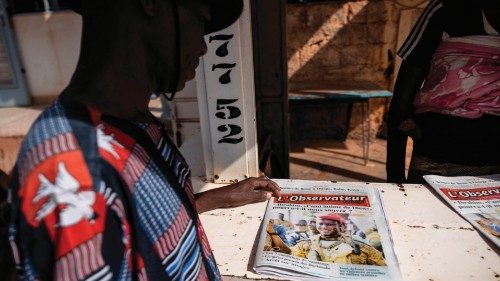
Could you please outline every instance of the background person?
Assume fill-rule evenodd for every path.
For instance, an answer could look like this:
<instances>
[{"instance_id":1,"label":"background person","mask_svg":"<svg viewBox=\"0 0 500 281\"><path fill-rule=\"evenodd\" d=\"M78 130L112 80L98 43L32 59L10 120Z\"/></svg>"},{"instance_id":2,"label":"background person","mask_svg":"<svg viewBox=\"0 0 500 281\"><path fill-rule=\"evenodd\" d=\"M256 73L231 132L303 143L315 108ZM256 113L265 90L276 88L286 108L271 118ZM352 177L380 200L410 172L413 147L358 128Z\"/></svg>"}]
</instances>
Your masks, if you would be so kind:
<instances>
[{"instance_id":1,"label":"background person","mask_svg":"<svg viewBox=\"0 0 500 281\"><path fill-rule=\"evenodd\" d=\"M278 213L278 218L274 220L274 224L283 226L286 230L292 230L294 229L294 225L289 221L285 219L285 215L282 213Z\"/></svg>"},{"instance_id":2,"label":"background person","mask_svg":"<svg viewBox=\"0 0 500 281\"><path fill-rule=\"evenodd\" d=\"M400 182L425 183L421 175L430 174L449 176L469 176L500 173L500 151L497 146L500 141L500 68L498 56L500 49L500 1L492 0L469 1L463 0L432 0L425 9L397 55L403 59L394 89L394 95L389 109L387 155L387 182ZM407 181L405 175L405 156L407 136L412 137L414 144Z\"/></svg>"},{"instance_id":3,"label":"background person","mask_svg":"<svg viewBox=\"0 0 500 281\"><path fill-rule=\"evenodd\" d=\"M286 237L287 233L286 229L280 224L275 224L273 219L270 219L267 227L266 242L264 246L264 251L273 251L280 252L288 254L291 254L290 243Z\"/></svg>"},{"instance_id":4,"label":"background person","mask_svg":"<svg viewBox=\"0 0 500 281\"><path fill-rule=\"evenodd\" d=\"M309 240L310 238L307 231L307 221L303 219L300 219L295 225L294 231L290 231L290 234L288 239L290 247L291 246L296 245L299 241Z\"/></svg>"},{"instance_id":5,"label":"background person","mask_svg":"<svg viewBox=\"0 0 500 281\"><path fill-rule=\"evenodd\" d=\"M318 234L319 232L316 226L316 217L313 217L309 219L308 224L308 235L311 236Z\"/></svg>"}]
</instances>

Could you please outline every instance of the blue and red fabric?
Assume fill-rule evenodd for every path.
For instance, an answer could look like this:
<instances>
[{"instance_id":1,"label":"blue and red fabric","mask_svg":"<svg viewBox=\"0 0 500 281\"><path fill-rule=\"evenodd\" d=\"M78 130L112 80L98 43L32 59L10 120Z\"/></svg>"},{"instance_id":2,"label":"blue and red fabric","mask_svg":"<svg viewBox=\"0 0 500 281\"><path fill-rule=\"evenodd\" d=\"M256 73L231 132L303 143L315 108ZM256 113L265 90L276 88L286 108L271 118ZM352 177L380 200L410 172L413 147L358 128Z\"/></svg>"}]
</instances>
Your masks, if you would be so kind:
<instances>
[{"instance_id":1,"label":"blue and red fabric","mask_svg":"<svg viewBox=\"0 0 500 281\"><path fill-rule=\"evenodd\" d=\"M128 121L102 116L99 112L79 105L90 114L86 124L91 127L96 135L100 167L101 181L94 185L93 175L86 162L87 145L82 145L69 121L68 112L81 109L58 100L41 114L23 142L16 165L14 183L12 188L13 202L13 218L10 230L10 238L16 262L22 279L31 280L220 280L220 275L207 239L196 212L189 167L159 124L133 124ZM135 134L123 130L127 127L135 127L148 137L155 147L153 152L144 141L139 141ZM169 170L164 172L155 158L164 160Z\"/></svg>"}]
</instances>

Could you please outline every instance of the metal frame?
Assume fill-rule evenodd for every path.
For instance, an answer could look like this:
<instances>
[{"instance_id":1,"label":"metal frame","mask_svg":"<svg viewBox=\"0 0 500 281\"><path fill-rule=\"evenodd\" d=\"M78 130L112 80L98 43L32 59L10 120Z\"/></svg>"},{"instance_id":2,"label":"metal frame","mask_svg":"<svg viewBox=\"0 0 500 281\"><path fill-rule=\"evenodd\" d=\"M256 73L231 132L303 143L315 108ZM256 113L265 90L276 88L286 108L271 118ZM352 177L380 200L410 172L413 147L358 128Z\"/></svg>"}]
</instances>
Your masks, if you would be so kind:
<instances>
[{"instance_id":1,"label":"metal frame","mask_svg":"<svg viewBox=\"0 0 500 281\"><path fill-rule=\"evenodd\" d=\"M5 0L0 0L0 37L3 38L5 49L13 75L13 86L5 87L0 87L0 106L12 106L29 105L31 101L28 92L27 85L20 61L14 34L12 30L6 9L7 5Z\"/></svg>"},{"instance_id":2,"label":"metal frame","mask_svg":"<svg viewBox=\"0 0 500 281\"><path fill-rule=\"evenodd\" d=\"M371 127L370 122L370 111L369 99L374 98L388 98L392 96L392 93L386 90L380 89L373 90L369 89L370 84L363 86L358 85L359 90L339 90L335 88L335 85L323 85L312 83L304 83L301 88L297 86L297 89L291 90L289 94L290 100L297 101L307 101L316 100L320 101L325 100L333 102L343 102L350 103L361 102L362 134L362 143L363 159L365 167L368 163L369 157L370 131Z\"/></svg>"}]
</instances>

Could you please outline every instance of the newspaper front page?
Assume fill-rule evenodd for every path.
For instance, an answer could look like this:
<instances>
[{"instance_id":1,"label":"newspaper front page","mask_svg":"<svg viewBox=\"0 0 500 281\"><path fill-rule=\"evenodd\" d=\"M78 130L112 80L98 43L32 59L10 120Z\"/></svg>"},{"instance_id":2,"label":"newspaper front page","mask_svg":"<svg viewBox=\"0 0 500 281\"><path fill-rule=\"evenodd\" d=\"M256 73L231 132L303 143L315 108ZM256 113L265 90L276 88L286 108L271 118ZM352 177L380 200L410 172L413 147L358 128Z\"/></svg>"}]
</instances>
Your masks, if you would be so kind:
<instances>
[{"instance_id":1,"label":"newspaper front page","mask_svg":"<svg viewBox=\"0 0 500 281\"><path fill-rule=\"evenodd\" d=\"M443 198L460 214L474 226L479 231L492 241L498 247L500 247L500 174L495 175L482 176L474 177L470 176L456 177L447 177L431 175L424 176L424 178L429 184Z\"/></svg>"},{"instance_id":2,"label":"newspaper front page","mask_svg":"<svg viewBox=\"0 0 500 281\"><path fill-rule=\"evenodd\" d=\"M298 280L402 280L394 252L387 221L386 221L378 190L364 183L336 183L321 181L283 180L275 180L282 189L282 196L278 198L271 198L267 206L257 249L254 268L257 273L277 276L282 278Z\"/></svg>"}]
</instances>

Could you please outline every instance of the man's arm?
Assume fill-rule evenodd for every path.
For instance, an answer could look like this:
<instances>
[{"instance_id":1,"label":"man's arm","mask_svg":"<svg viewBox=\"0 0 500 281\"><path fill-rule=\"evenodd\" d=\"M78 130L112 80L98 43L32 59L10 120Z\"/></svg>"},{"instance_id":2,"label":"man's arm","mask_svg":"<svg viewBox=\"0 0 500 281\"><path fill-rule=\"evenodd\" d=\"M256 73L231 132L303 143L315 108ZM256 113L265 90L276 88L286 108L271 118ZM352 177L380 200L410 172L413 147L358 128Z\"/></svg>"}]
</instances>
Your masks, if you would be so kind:
<instances>
[{"instance_id":1,"label":"man's arm","mask_svg":"<svg viewBox=\"0 0 500 281\"><path fill-rule=\"evenodd\" d=\"M399 71L394 90L394 95L391 101L388 114L388 131L386 169L388 182L396 182L400 183L406 181L405 174L405 165L406 145L408 135L400 127L404 121L411 117L413 113L413 100L417 92L420 88L425 78L426 72L421 68L413 65L404 60Z\"/></svg>"},{"instance_id":2,"label":"man's arm","mask_svg":"<svg viewBox=\"0 0 500 281\"><path fill-rule=\"evenodd\" d=\"M421 87L426 75L433 55L436 49L441 42L445 25L449 20L448 10L446 9L448 1L440 0L431 0L421 14L414 27L397 53L403 60L398 75L394 89L394 96L389 107L388 118L387 158L386 163L387 181L400 183L406 181L404 168L405 164L406 144L408 135L418 138L418 129L410 118L413 113L413 107L412 105L415 95Z\"/></svg>"},{"instance_id":3,"label":"man's arm","mask_svg":"<svg viewBox=\"0 0 500 281\"><path fill-rule=\"evenodd\" d=\"M276 197L280 196L280 189L278 185L264 176L256 178L249 178L240 182L229 185L219 188L196 194L195 196L197 211L201 213L219 208L229 208L236 207L252 203L262 202L268 199L272 196Z\"/></svg>"}]
</instances>

